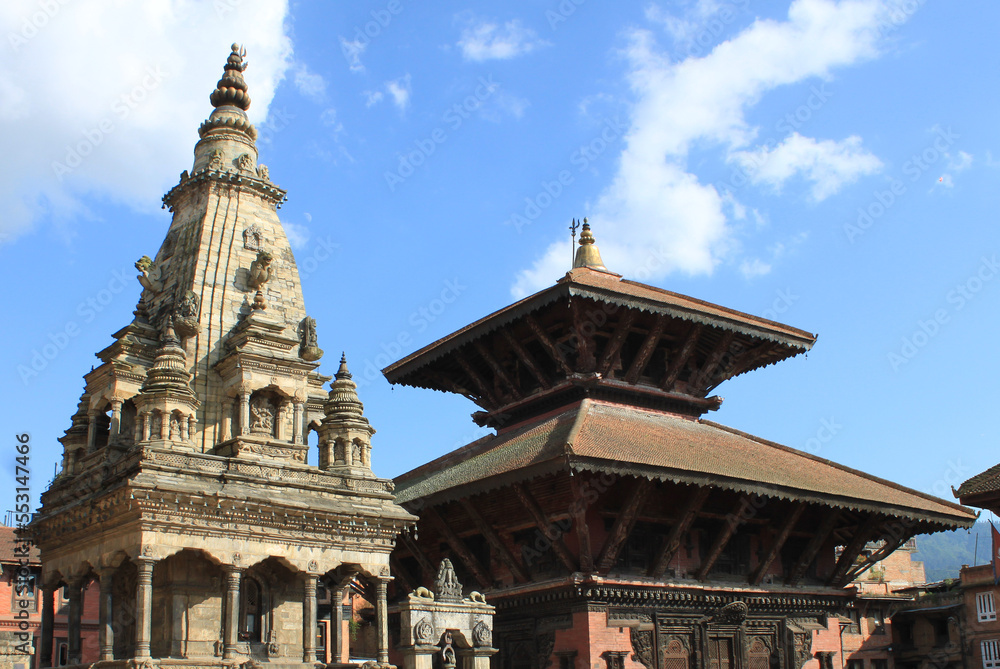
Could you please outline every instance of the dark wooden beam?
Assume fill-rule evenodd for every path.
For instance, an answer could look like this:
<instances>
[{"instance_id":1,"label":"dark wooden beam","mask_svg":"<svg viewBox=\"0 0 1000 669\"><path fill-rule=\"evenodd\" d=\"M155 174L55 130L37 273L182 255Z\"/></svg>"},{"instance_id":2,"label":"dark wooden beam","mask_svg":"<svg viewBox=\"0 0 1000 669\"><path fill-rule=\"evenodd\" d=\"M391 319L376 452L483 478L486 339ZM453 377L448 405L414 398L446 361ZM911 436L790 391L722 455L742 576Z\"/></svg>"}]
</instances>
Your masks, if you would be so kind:
<instances>
[{"instance_id":1,"label":"dark wooden beam","mask_svg":"<svg viewBox=\"0 0 1000 669\"><path fill-rule=\"evenodd\" d=\"M693 323L690 328L686 337L685 341L680 350L673 359L669 361L667 370L661 385L662 388L669 391L676 382L679 376L691 355L704 328L702 324Z\"/></svg>"},{"instance_id":2,"label":"dark wooden beam","mask_svg":"<svg viewBox=\"0 0 1000 669\"><path fill-rule=\"evenodd\" d=\"M789 576L786 580L786 585L796 585L802 579L809 567L815 560L820 549L828 539L841 515L839 509L831 509L818 528L798 560L789 572Z\"/></svg>"},{"instance_id":3,"label":"dark wooden beam","mask_svg":"<svg viewBox=\"0 0 1000 669\"><path fill-rule=\"evenodd\" d=\"M511 333L509 329L505 328L500 331L520 360L536 379L544 390L551 388L551 383L542 371L533 357Z\"/></svg>"},{"instance_id":4,"label":"dark wooden beam","mask_svg":"<svg viewBox=\"0 0 1000 669\"><path fill-rule=\"evenodd\" d=\"M447 390L456 394L464 396L475 403L476 399L471 390L457 383L451 376L435 371L427 371L428 378Z\"/></svg>"},{"instance_id":5,"label":"dark wooden beam","mask_svg":"<svg viewBox=\"0 0 1000 669\"><path fill-rule=\"evenodd\" d=\"M616 324L612 335L605 348L598 367L598 372L603 376L607 376L630 330L634 317L634 312L631 310L626 310Z\"/></svg>"},{"instance_id":6,"label":"dark wooden beam","mask_svg":"<svg viewBox=\"0 0 1000 669\"><path fill-rule=\"evenodd\" d=\"M436 576L436 570L429 559L418 544L404 532L399 536L404 546L417 561L420 567L422 573L419 582L425 584L432 582Z\"/></svg>"},{"instance_id":7,"label":"dark wooden beam","mask_svg":"<svg viewBox=\"0 0 1000 669\"><path fill-rule=\"evenodd\" d=\"M884 545L875 551L861 563L851 568L843 579L845 584L852 581L877 562L885 558L899 548L908 538L886 539Z\"/></svg>"},{"instance_id":8,"label":"dark wooden beam","mask_svg":"<svg viewBox=\"0 0 1000 669\"><path fill-rule=\"evenodd\" d=\"M860 554L869 540L873 538L876 533L878 527L884 520L880 514L871 514L860 525L850 541L845 547L826 585L837 586L847 583L843 580L854 564L854 561Z\"/></svg>"},{"instance_id":9,"label":"dark wooden beam","mask_svg":"<svg viewBox=\"0 0 1000 669\"><path fill-rule=\"evenodd\" d=\"M666 322L666 318L660 315L648 333L644 341L632 362L624 378L626 383L634 384L647 365L663 334Z\"/></svg>"},{"instance_id":10,"label":"dark wooden beam","mask_svg":"<svg viewBox=\"0 0 1000 669\"><path fill-rule=\"evenodd\" d=\"M485 520L467 497L459 501L466 513L500 559L510 570L515 579L519 582L528 582L530 578L526 570L512 553L508 549L494 529Z\"/></svg>"},{"instance_id":11,"label":"dark wooden beam","mask_svg":"<svg viewBox=\"0 0 1000 669\"><path fill-rule=\"evenodd\" d=\"M573 371L567 361L563 352L551 339L534 317L529 314L525 318L525 322L542 345L567 376L572 374Z\"/></svg>"},{"instance_id":12,"label":"dark wooden beam","mask_svg":"<svg viewBox=\"0 0 1000 669\"><path fill-rule=\"evenodd\" d=\"M560 560L570 573L577 571L577 566L561 535L551 536L549 531L550 523L543 510L527 488L523 483L516 483L512 486L515 493L534 521L538 530L551 542L552 548Z\"/></svg>"},{"instance_id":13,"label":"dark wooden beam","mask_svg":"<svg viewBox=\"0 0 1000 669\"><path fill-rule=\"evenodd\" d=\"M516 400L520 400L523 396L516 384L512 382L498 361L489 351L481 341L478 340L473 343L475 349L492 370L497 378L508 388L512 396Z\"/></svg>"},{"instance_id":14,"label":"dark wooden beam","mask_svg":"<svg viewBox=\"0 0 1000 669\"><path fill-rule=\"evenodd\" d=\"M741 524L739 520L749 501L745 495L740 495L737 503L720 530L698 570L696 577L700 582L706 580L712 568L731 539Z\"/></svg>"},{"instance_id":15,"label":"dark wooden beam","mask_svg":"<svg viewBox=\"0 0 1000 669\"><path fill-rule=\"evenodd\" d=\"M727 379L738 375L758 365L760 361L773 354L778 345L774 342L766 341L755 346L742 354L737 364L733 364L722 379L718 373L713 381L717 385Z\"/></svg>"},{"instance_id":16,"label":"dark wooden beam","mask_svg":"<svg viewBox=\"0 0 1000 669\"><path fill-rule=\"evenodd\" d=\"M583 373L590 373L596 370L597 363L595 355L595 344L592 331L589 335L584 332L587 319L582 312L582 299L571 299L570 304L577 344L576 371ZM591 322L592 328L596 329Z\"/></svg>"},{"instance_id":17,"label":"dark wooden beam","mask_svg":"<svg viewBox=\"0 0 1000 669\"><path fill-rule=\"evenodd\" d=\"M436 525L442 536L484 590L493 588L493 581L488 571L472 553L462 539L454 532L450 526L433 507L428 506L421 512L422 516Z\"/></svg>"},{"instance_id":18,"label":"dark wooden beam","mask_svg":"<svg viewBox=\"0 0 1000 669\"><path fill-rule=\"evenodd\" d=\"M390 564L393 574L408 591L413 591L420 585L410 573L395 556L390 556Z\"/></svg>"},{"instance_id":19,"label":"dark wooden beam","mask_svg":"<svg viewBox=\"0 0 1000 669\"><path fill-rule=\"evenodd\" d=\"M597 564L598 573L607 574L615 563L622 548L629 535L634 527L637 516L652 486L651 481L642 477L635 482L623 507L619 512L601 551Z\"/></svg>"},{"instance_id":20,"label":"dark wooden beam","mask_svg":"<svg viewBox=\"0 0 1000 669\"><path fill-rule=\"evenodd\" d=\"M649 576L656 578L662 577L680 546L681 539L686 534L712 489L706 486L698 488L688 499L680 515L678 522L672 527L661 548L652 568L649 572Z\"/></svg>"},{"instance_id":21,"label":"dark wooden beam","mask_svg":"<svg viewBox=\"0 0 1000 669\"><path fill-rule=\"evenodd\" d=\"M474 369L471 364L459 351L454 351L453 357L469 378L475 385L479 391L481 397L493 407L498 407L502 405L493 394L486 382Z\"/></svg>"},{"instance_id":22,"label":"dark wooden beam","mask_svg":"<svg viewBox=\"0 0 1000 669\"><path fill-rule=\"evenodd\" d=\"M690 386L691 390L696 391L702 389L724 359L728 352L735 336L735 332L729 331L724 334L709 355L704 367Z\"/></svg>"},{"instance_id":23,"label":"dark wooden beam","mask_svg":"<svg viewBox=\"0 0 1000 669\"><path fill-rule=\"evenodd\" d=\"M586 512L589 504L584 496L579 475L570 476L570 485L573 498L573 505L571 513L579 546L579 556L580 570L584 572L594 572L594 565L589 528L586 518Z\"/></svg>"},{"instance_id":24,"label":"dark wooden beam","mask_svg":"<svg viewBox=\"0 0 1000 669\"><path fill-rule=\"evenodd\" d=\"M807 507L807 503L799 502L793 508L791 513L785 520L778 534L774 540L767 554L756 569L751 575L749 581L750 585L759 585L773 562L777 557L798 521Z\"/></svg>"}]
</instances>

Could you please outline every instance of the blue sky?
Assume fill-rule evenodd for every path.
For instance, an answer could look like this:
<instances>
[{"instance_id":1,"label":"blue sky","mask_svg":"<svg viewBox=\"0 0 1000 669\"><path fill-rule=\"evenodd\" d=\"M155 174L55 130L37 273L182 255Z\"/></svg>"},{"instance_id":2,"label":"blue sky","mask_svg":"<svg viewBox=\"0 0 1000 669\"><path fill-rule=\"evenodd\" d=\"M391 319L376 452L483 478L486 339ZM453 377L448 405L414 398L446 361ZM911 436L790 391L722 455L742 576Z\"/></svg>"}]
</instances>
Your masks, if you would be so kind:
<instances>
[{"instance_id":1,"label":"blue sky","mask_svg":"<svg viewBox=\"0 0 1000 669\"><path fill-rule=\"evenodd\" d=\"M387 385L378 368L556 279L570 266L569 220L588 216L608 267L629 277L819 333L817 346L806 356L729 381L717 389L727 402L709 418L938 495L1000 460L997 448L1000 303L1000 238L996 230L1000 149L997 41L1000 7L984 0L956 3L886 0L763 2L753 0L621 3L575 0L496 3L392 1L288 4L262 0L133 2L15 0L0 7L0 240L6 297L3 423L8 435L32 434L35 495L49 479L93 356L131 319L140 290L132 263L157 250L170 220L159 199L190 165L197 131L233 40L248 50L251 115L261 132L260 157L290 198L280 211L295 250L309 314L316 318L326 374L344 349L375 429L373 463L378 475L394 476L483 434L468 418L475 407L464 398Z\"/></svg>"}]
</instances>

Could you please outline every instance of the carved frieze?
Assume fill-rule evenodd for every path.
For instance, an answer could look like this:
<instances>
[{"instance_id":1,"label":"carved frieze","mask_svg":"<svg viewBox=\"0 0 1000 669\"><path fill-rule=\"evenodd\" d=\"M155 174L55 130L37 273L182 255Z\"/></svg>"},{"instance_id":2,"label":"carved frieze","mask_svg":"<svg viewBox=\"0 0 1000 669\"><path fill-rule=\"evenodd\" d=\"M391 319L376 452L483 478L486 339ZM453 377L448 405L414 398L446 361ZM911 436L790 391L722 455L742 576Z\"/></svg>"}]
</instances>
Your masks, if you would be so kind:
<instances>
[{"instance_id":1,"label":"carved frieze","mask_svg":"<svg viewBox=\"0 0 1000 669\"><path fill-rule=\"evenodd\" d=\"M640 630L634 627L630 629L630 636L633 652L632 659L641 663L648 669L654 669L653 640L653 630Z\"/></svg>"}]
</instances>

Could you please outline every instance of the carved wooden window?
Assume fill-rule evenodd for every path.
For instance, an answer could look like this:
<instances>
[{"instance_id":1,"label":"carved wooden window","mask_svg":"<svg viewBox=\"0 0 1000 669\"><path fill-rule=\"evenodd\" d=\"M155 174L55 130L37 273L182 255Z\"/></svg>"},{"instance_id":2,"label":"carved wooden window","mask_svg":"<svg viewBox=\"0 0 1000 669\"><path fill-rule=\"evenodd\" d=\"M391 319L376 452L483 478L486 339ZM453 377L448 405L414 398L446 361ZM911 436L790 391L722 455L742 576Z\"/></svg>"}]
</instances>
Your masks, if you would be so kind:
<instances>
[{"instance_id":1,"label":"carved wooden window","mask_svg":"<svg viewBox=\"0 0 1000 669\"><path fill-rule=\"evenodd\" d=\"M602 655L606 662L606 669L624 669L625 659L629 653L626 651L605 651Z\"/></svg>"},{"instance_id":2,"label":"carved wooden window","mask_svg":"<svg viewBox=\"0 0 1000 669\"><path fill-rule=\"evenodd\" d=\"M264 595L262 587L256 579L249 577L244 577L240 588L241 602L241 610L239 636L241 640L259 642L263 639L264 613Z\"/></svg>"},{"instance_id":3,"label":"carved wooden window","mask_svg":"<svg viewBox=\"0 0 1000 669\"><path fill-rule=\"evenodd\" d=\"M689 669L690 665L690 652L683 642L677 638L672 638L667 641L661 652L661 665L662 669Z\"/></svg>"},{"instance_id":4,"label":"carved wooden window","mask_svg":"<svg viewBox=\"0 0 1000 669\"><path fill-rule=\"evenodd\" d=\"M750 645L748 656L748 669L770 669L771 665L771 649L765 639L761 637L754 637Z\"/></svg>"},{"instance_id":5,"label":"carved wooden window","mask_svg":"<svg viewBox=\"0 0 1000 669\"><path fill-rule=\"evenodd\" d=\"M734 655L733 642L732 638L720 637L709 638L708 649L709 669L730 669L734 667L735 660Z\"/></svg>"}]
</instances>

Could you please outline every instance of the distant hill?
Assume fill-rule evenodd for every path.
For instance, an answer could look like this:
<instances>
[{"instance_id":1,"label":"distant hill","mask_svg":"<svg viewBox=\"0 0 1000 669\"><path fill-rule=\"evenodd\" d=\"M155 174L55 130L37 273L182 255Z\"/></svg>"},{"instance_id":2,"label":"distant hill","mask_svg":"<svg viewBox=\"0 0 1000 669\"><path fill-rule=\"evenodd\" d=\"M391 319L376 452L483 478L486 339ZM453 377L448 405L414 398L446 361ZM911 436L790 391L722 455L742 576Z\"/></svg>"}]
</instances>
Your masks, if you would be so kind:
<instances>
[{"instance_id":1,"label":"distant hill","mask_svg":"<svg viewBox=\"0 0 1000 669\"><path fill-rule=\"evenodd\" d=\"M916 536L917 551L912 559L924 562L927 581L932 582L950 578L958 578L961 566L965 564L970 565L985 564L989 561L991 552L991 536L989 523L979 522L968 530L963 529Z\"/></svg>"}]
</instances>

